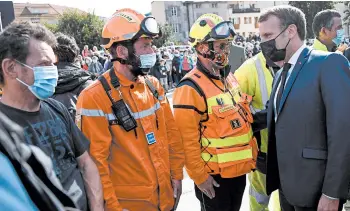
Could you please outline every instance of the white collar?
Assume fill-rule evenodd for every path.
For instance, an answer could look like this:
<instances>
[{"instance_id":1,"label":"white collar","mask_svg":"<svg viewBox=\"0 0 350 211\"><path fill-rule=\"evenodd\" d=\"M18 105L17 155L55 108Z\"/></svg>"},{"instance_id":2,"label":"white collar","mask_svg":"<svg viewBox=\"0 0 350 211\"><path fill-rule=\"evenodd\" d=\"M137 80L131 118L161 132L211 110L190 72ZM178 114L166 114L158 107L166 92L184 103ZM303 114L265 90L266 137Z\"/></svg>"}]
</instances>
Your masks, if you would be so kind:
<instances>
[{"instance_id":1,"label":"white collar","mask_svg":"<svg viewBox=\"0 0 350 211\"><path fill-rule=\"evenodd\" d=\"M298 59L300 56L300 55L304 49L305 47L306 49L306 44L303 44L293 55L288 62L289 64L294 65L297 63Z\"/></svg>"}]
</instances>

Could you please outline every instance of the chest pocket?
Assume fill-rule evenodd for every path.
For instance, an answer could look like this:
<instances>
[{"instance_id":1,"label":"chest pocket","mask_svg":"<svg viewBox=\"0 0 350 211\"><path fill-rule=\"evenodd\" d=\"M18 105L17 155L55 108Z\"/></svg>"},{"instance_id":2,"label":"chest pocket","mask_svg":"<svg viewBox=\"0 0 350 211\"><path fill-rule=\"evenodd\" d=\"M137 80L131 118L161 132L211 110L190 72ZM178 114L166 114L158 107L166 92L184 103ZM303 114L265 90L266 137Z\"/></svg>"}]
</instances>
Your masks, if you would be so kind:
<instances>
[{"instance_id":1,"label":"chest pocket","mask_svg":"<svg viewBox=\"0 0 350 211\"><path fill-rule=\"evenodd\" d=\"M220 138L224 138L232 136L237 136L242 135L248 133L250 129L250 125L253 121L252 115L251 115L249 107L249 96L242 94L240 100L235 104L216 105L212 106L212 117L216 124L217 125L216 130L217 133Z\"/></svg>"}]
</instances>

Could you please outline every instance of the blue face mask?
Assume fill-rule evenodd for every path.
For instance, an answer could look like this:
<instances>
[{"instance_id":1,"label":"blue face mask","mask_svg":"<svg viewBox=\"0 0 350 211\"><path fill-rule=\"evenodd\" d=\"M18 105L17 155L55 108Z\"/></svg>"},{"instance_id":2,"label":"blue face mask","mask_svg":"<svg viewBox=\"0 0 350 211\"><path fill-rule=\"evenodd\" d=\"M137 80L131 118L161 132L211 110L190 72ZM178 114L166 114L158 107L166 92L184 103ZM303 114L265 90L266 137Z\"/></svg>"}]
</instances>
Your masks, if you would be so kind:
<instances>
[{"instance_id":1,"label":"blue face mask","mask_svg":"<svg viewBox=\"0 0 350 211\"><path fill-rule=\"evenodd\" d=\"M341 44L342 41L343 43L344 37L344 29L341 29L337 30L337 36L332 40L337 46Z\"/></svg>"},{"instance_id":2,"label":"blue face mask","mask_svg":"<svg viewBox=\"0 0 350 211\"><path fill-rule=\"evenodd\" d=\"M31 67L18 61L16 61L20 64L34 71L34 81L33 85L28 85L18 78L16 78L19 82L28 87L28 88L38 99L42 100L46 99L50 97L54 94L58 79L58 71L56 66L43 66Z\"/></svg>"},{"instance_id":3,"label":"blue face mask","mask_svg":"<svg viewBox=\"0 0 350 211\"><path fill-rule=\"evenodd\" d=\"M151 68L155 65L156 61L157 58L155 53L150 53L152 54L148 54L140 55L139 57L141 64L140 68L147 69Z\"/></svg>"}]
</instances>

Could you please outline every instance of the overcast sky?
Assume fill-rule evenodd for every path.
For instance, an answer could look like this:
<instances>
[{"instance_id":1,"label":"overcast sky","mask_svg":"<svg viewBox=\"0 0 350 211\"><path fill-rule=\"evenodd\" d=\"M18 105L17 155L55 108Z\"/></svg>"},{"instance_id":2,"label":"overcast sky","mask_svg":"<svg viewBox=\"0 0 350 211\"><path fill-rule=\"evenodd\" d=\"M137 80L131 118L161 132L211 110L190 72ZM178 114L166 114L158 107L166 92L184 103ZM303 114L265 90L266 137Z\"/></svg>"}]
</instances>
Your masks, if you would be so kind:
<instances>
[{"instance_id":1,"label":"overcast sky","mask_svg":"<svg viewBox=\"0 0 350 211\"><path fill-rule=\"evenodd\" d=\"M131 8L136 10L144 14L150 12L151 12L151 4L152 0L13 0L14 3L27 3L25 2L34 3L47 3L66 6L73 7L89 12L92 12L94 9L96 15L105 17L109 17L113 14L115 10L123 8Z\"/></svg>"}]
</instances>

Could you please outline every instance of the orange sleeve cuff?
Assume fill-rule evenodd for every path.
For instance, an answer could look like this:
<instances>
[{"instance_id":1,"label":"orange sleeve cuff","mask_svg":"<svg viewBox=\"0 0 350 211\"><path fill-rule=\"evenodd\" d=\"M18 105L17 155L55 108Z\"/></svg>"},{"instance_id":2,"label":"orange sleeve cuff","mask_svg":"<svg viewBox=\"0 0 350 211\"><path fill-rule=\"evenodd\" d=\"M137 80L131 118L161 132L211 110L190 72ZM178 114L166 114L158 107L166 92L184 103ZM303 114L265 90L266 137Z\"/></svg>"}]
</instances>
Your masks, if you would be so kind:
<instances>
[{"instance_id":1,"label":"orange sleeve cuff","mask_svg":"<svg viewBox=\"0 0 350 211\"><path fill-rule=\"evenodd\" d=\"M194 181L196 185L199 185L203 183L208 179L209 175L207 174L202 174L204 175L200 175L192 178L193 182Z\"/></svg>"}]
</instances>

